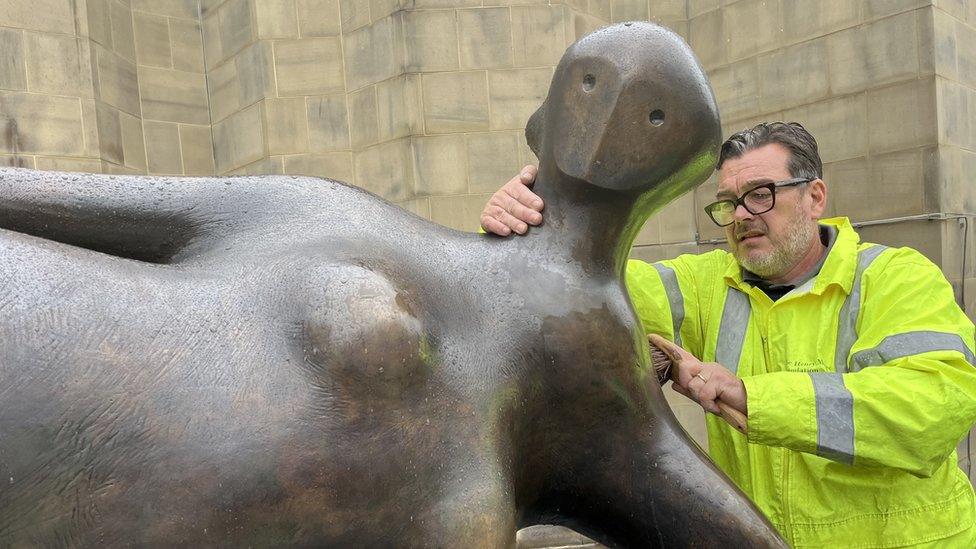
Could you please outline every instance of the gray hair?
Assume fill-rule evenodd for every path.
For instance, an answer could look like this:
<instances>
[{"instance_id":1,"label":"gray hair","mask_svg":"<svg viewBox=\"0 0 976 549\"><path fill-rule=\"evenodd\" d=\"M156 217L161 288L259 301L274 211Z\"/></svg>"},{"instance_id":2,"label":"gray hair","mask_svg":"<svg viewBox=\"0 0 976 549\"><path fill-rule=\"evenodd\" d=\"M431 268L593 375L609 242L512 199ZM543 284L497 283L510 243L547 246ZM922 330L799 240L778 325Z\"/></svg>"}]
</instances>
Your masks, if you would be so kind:
<instances>
[{"instance_id":1,"label":"gray hair","mask_svg":"<svg viewBox=\"0 0 976 549\"><path fill-rule=\"evenodd\" d=\"M747 152L769 144L780 144L789 150L790 154L788 169L792 177L815 179L822 178L822 161L819 155L816 139L798 122L763 122L750 129L740 131L732 135L723 143L716 169L720 169L726 160L739 157Z\"/></svg>"}]
</instances>

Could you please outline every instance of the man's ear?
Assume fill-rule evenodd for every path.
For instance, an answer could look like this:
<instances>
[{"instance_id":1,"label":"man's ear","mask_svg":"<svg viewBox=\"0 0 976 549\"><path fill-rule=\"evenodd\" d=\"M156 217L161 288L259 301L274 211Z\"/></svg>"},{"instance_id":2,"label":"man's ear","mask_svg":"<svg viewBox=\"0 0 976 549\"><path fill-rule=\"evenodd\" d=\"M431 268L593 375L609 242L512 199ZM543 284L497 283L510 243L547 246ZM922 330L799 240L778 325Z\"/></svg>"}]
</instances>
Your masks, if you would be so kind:
<instances>
[{"instance_id":1,"label":"man's ear","mask_svg":"<svg viewBox=\"0 0 976 549\"><path fill-rule=\"evenodd\" d=\"M826 210L827 198L827 187L823 180L818 178L809 183L808 194L812 200L811 209L811 214L813 218L817 219L821 218Z\"/></svg>"}]
</instances>

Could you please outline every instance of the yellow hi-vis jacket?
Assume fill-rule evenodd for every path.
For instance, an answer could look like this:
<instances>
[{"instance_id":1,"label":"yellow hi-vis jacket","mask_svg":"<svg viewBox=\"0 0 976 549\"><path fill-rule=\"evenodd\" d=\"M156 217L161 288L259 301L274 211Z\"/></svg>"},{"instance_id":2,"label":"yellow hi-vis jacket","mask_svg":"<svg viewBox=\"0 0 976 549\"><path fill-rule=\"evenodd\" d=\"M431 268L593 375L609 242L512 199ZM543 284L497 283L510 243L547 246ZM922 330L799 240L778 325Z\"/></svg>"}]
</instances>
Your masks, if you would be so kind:
<instances>
[{"instance_id":1,"label":"yellow hi-vis jacket","mask_svg":"<svg viewBox=\"0 0 976 549\"><path fill-rule=\"evenodd\" d=\"M791 545L798 547L897 547L901 546L976 547L976 508L973 487L957 463L955 448L976 420L976 375L973 325L956 304L953 291L938 268L915 250L861 243L846 217L820 221L837 228L837 236L818 275L774 302L759 289L743 282L740 268L730 253L718 251L651 264L631 260L627 269L628 290L645 330L671 338L702 360L718 362L742 378L747 392L748 435L742 435L712 414L707 419L710 454L717 464L765 513Z\"/></svg>"}]
</instances>

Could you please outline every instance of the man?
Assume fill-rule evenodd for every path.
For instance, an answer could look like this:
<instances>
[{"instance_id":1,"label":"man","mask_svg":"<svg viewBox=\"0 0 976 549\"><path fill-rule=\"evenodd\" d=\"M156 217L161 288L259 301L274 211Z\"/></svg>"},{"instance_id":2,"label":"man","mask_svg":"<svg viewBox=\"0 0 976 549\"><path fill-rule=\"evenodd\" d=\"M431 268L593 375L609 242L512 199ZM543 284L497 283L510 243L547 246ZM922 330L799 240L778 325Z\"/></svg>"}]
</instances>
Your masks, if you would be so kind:
<instances>
[{"instance_id":1,"label":"man","mask_svg":"<svg viewBox=\"0 0 976 549\"><path fill-rule=\"evenodd\" d=\"M937 267L915 250L862 243L847 218L821 219L828 198L816 141L800 124L774 122L734 134L721 146L717 200L705 208L714 223L724 227L731 252L718 251L653 264L631 260L626 273L628 289L646 332L662 334L685 348L674 388L716 414L718 400L748 415L748 436L739 433L712 414L707 417L710 452L717 464L754 500L792 545L844 547L976 547L976 505L972 486L958 466L954 449L976 419L976 378L973 325L956 304L951 288ZM542 201L528 189L536 172L529 166L493 196L482 214L483 229L504 236L542 223Z\"/></svg>"}]
</instances>

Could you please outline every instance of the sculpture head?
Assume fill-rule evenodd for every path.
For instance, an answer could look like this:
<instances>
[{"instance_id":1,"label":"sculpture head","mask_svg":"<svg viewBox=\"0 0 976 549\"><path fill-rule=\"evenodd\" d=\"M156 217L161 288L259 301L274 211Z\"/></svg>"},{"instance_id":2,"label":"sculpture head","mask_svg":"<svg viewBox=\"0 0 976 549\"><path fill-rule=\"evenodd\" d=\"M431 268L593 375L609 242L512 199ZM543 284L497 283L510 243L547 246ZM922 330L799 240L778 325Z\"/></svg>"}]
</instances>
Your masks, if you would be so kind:
<instances>
[{"instance_id":1,"label":"sculpture head","mask_svg":"<svg viewBox=\"0 0 976 549\"><path fill-rule=\"evenodd\" d=\"M560 173L608 190L642 192L657 188L672 198L688 190L707 178L715 166L721 137L721 128L716 104L705 74L688 46L674 33L653 23L633 22L605 27L582 38L567 50L556 69L547 99L530 120L526 130L527 141L543 164L552 163Z\"/></svg>"}]
</instances>

